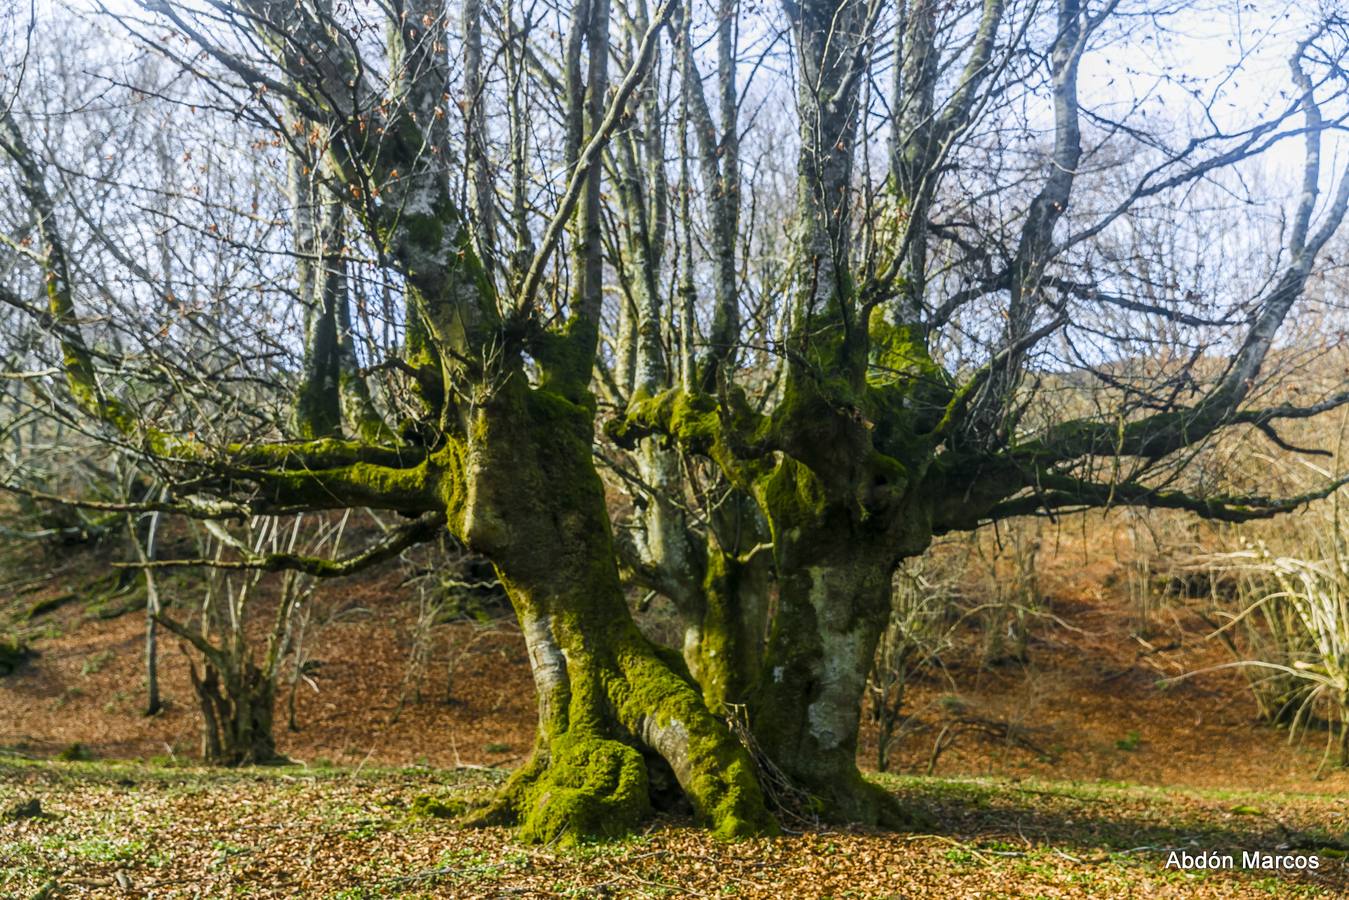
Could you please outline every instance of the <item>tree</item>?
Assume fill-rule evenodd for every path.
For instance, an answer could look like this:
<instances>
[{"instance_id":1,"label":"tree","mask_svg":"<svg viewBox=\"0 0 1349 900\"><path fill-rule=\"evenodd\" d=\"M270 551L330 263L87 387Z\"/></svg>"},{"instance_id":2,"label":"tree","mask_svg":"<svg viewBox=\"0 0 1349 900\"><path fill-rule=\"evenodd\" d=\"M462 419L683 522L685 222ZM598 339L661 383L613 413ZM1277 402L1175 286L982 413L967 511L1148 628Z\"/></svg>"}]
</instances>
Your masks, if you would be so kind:
<instances>
[{"instance_id":1,"label":"tree","mask_svg":"<svg viewBox=\"0 0 1349 900\"><path fill-rule=\"evenodd\" d=\"M202 714L202 758L209 764L233 765L276 762L285 759L277 751L273 721L278 690L287 658L301 659L303 638L302 619L307 615L315 584L313 575L283 565L278 595L261 653L256 652L249 639L249 614L266 573L276 567L275 560L295 556L297 546L304 546L305 557L319 564L337 556L348 516L334 522L311 523L298 516L288 523L277 517L264 517L245 523L238 536L214 521L206 520L207 534L198 539L203 555L194 564L209 567L198 610L187 610L197 621L183 622L180 614L154 610L152 620L191 646L200 657L201 669L190 659L188 674ZM238 560L226 557L228 547L237 551ZM143 560L148 576L155 563ZM292 695L289 722L295 724ZM172 565L188 565L190 561L173 561Z\"/></svg>"},{"instance_id":2,"label":"tree","mask_svg":"<svg viewBox=\"0 0 1349 900\"><path fill-rule=\"evenodd\" d=\"M668 657L640 636L627 611L612 553L603 491L590 457L594 407L587 388L599 331L602 255L598 240L600 150L646 70L643 62L627 74L606 106L608 10L601 3L579 7L570 28L566 147L570 178L536 250L511 277L518 290L502 295L451 192L452 150L444 98L448 82L444 15L436 3L412 4L393 22L383 85L363 65L356 40L325 13L283 2L218 6L245 41L260 38L268 60L248 60L224 48L174 7L158 10L260 93L265 89L303 116L297 129L285 110L259 105L278 133L322 144L325 187L348 203L375 251L399 277L406 302L406 337L398 363L422 401L419 419L405 423L397 444L331 436L282 443L208 442L150 425L104 387L79 329L68 260L41 164L12 116L4 120L3 141L38 225L49 318L61 340L67 389L80 409L171 469L196 492L164 506L208 518L361 506L400 511L413 519L374 548L337 562L273 554L266 564L320 575L341 573L389 555L448 526L465 544L491 557L511 595L529 643L540 696L540 729L535 754L483 818L520 820L525 835L542 840L632 828L648 808L648 765L671 771L699 814L728 836L762 830L772 825L746 753ZM536 298L569 222L576 230L568 312L554 323L544 322ZM654 45L668 7L646 39Z\"/></svg>"},{"instance_id":3,"label":"tree","mask_svg":"<svg viewBox=\"0 0 1349 900\"><path fill-rule=\"evenodd\" d=\"M1323 22L1294 51L1290 65L1299 97L1280 113L1241 129L1196 134L1178 148L1082 107L1078 99L1079 63L1119 5L1059 2L1052 28L1034 10L996 2L972 5L903 4L893 25L892 86L882 126L889 130L885 180L857 176L857 164L869 164L870 68L877 54L879 7L846 2L789 4L798 55L798 176L788 329L770 391L752 388L755 369L724 360L763 339L733 323L729 339L712 330L713 357L690 382L634 387L609 436L629 448L655 440L712 463L715 483L702 497L706 522L693 537L705 552L699 596L680 605L700 629L689 656L710 704L744 704L755 740L773 762L820 801L829 817L872 822L904 820L890 799L861 779L855 764L860 699L878 637L887 621L892 573L939 534L1014 515L1114 504L1174 507L1232 521L1273 514L1309 499L1222 496L1161 487L1177 475L1168 462L1197 452L1220 429L1249 423L1270 432L1280 419L1311 416L1345 402L1342 391L1305 408L1245 406L1274 339L1344 214L1344 174L1322 172L1323 102L1341 99L1343 84L1319 67L1342 39L1340 22ZM1282 268L1262 292L1213 316L1196 315L1194 298L1142 301L1147 282L1111 252L1115 224L1144 209L1146 200L1194 185L1294 134L1306 140L1303 186ZM1147 382L1125 384L1071 342L1085 336L1119 348L1153 339L1160 324L1191 329L1177 342L1188 361ZM1051 338L1068 344L1068 364L1100 378L1099 415L1046 418L1041 407L1052 379ZM1039 94L1054 116L1043 163L1021 171L1001 143L1015 101ZM1115 133L1132 133L1152 157L1114 197L1095 184L1083 133L1086 117L1105 133L1095 151L1105 172ZM631 570L652 589L691 581L663 555L637 547ZM1225 340L1233 350L1229 366L1208 376L1193 403L1179 400L1198 359ZM687 81L693 130L712 135L705 159L721 156L694 78ZM645 515L686 490L668 491L639 457L634 465L652 498ZM773 611L762 576L754 570L761 533L770 536ZM745 304L738 288L719 294L715 322L733 322ZM1017 55L1045 44L1042 91ZM720 518L744 498L757 507L749 528ZM1339 180L1338 192L1313 228L1312 213L1325 180ZM1215 339L1201 329L1236 323L1239 306L1255 310L1244 324ZM708 189L714 229L718 203L738 192ZM995 199L1011 211L1002 221L988 218ZM720 130L733 146L739 126L733 119ZM952 172L981 171L959 186Z\"/></svg>"},{"instance_id":4,"label":"tree","mask_svg":"<svg viewBox=\"0 0 1349 900\"><path fill-rule=\"evenodd\" d=\"M1220 430L1306 418L1349 401L1344 391L1297 406L1257 403L1264 364L1349 205L1349 178L1323 169L1322 137L1343 122L1343 23L1327 17L1291 50L1294 98L1256 121L1224 122L1211 98L1180 142L1111 99L1080 102L1080 64L1093 47L1120 45L1169 11L1154 3L963 3L791 0L785 29L730 0L712 7L580 0L565 10L467 1L453 13L432 0L391 3L386 22L320 2L202 0L199 5L154 3L118 25L174 64L192 88L143 92L243 121L285 183L287 241L273 235L252 269L271 292L241 308L304 310L300 355L248 389L211 380L208 359L229 347L224 329L207 322L203 358L174 360L197 405L173 403L175 422L158 421L142 399L155 380L89 342L48 168L15 114L5 113L0 139L36 228L44 311L11 288L5 302L45 322L60 346L68 409L164 473L173 493L153 508L209 519L371 506L408 518L371 548L335 561L279 552L243 562L321 576L345 574L445 531L493 563L522 624L540 700L536 751L478 820L519 824L525 838L544 841L631 830L654 803L682 794L700 818L727 837L773 830L761 773L783 774L825 819L906 825L914 815L860 776L855 760L861 698L898 566L940 534L1011 516L1122 503L1172 507L1232 520L1277 514L1330 491L1340 480L1298 497L1238 496L1185 480L1186 465ZM1301 189L1279 252L1263 252L1268 285L1220 308L1139 275L1144 253L1119 253L1120 230L1152 204L1238 189L1244 163L1297 137L1305 144ZM671 597L686 624L682 654L644 638L625 602L624 578ZM1157 349L1162 328L1180 361L1144 381L1111 365L1124 353ZM597 457L633 494L635 513L615 541ZM1045 400L1057 383L1096 404L1079 414ZM710 13L715 80L704 74L699 15ZM754 115L787 99L792 135ZM226 421L217 412L279 405L290 412ZM753 78L788 58L796 69L752 91ZM797 157L788 190L780 187L784 146ZM369 316L372 300L383 304L383 338Z\"/></svg>"}]
</instances>

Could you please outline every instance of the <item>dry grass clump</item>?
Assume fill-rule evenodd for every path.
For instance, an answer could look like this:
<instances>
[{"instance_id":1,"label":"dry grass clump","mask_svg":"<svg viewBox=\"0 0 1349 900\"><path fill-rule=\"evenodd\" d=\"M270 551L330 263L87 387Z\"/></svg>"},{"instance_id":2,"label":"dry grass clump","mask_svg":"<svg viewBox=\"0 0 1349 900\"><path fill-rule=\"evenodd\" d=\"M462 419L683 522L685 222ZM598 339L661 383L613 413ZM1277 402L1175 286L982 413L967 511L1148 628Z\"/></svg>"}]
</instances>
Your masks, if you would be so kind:
<instances>
[{"instance_id":1,"label":"dry grass clump","mask_svg":"<svg viewBox=\"0 0 1349 900\"><path fill-rule=\"evenodd\" d=\"M1327 746L1318 772L1331 763L1349 767L1349 526L1345 506L1349 490L1342 488L1298 514L1214 531L1211 550L1173 558L1172 581L1191 587L1199 584L1208 597L1214 622L1213 638L1222 642L1234 657L1233 661L1217 668L1240 668L1244 673L1263 719L1288 730L1291 742L1315 732L1324 732ZM1265 466L1269 479L1294 485L1333 478L1342 473L1349 419L1340 415L1337 429L1309 424L1299 436L1310 445L1325 445L1329 436L1335 447L1324 464L1310 463L1306 455L1254 456L1249 462Z\"/></svg>"},{"instance_id":2,"label":"dry grass clump","mask_svg":"<svg viewBox=\"0 0 1349 900\"><path fill-rule=\"evenodd\" d=\"M1280 552L1258 537L1242 549L1201 558L1209 571L1223 574L1231 596L1214 595L1222 604L1216 613L1224 621L1212 636L1223 641L1237 658L1227 665L1243 669L1264 719L1287 728L1293 741L1312 729L1325 731L1327 744L1322 767L1333 759L1339 766L1349 765L1349 554L1345 554L1349 539L1338 496L1321 512L1322 528L1305 522L1297 534L1302 546Z\"/></svg>"}]
</instances>

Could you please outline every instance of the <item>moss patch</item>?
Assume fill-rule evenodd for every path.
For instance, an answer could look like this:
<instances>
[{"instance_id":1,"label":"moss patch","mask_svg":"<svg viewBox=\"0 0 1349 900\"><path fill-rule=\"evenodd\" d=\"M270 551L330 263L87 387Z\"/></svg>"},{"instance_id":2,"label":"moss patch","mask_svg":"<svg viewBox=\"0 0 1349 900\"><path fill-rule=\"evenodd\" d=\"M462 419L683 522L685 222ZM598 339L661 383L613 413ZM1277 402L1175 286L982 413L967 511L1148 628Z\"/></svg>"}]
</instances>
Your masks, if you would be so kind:
<instances>
[{"instance_id":1,"label":"moss patch","mask_svg":"<svg viewBox=\"0 0 1349 900\"><path fill-rule=\"evenodd\" d=\"M469 805L465 800L459 799L444 800L424 793L414 798L409 807L408 815L413 818L425 818L452 819L460 817L468 811Z\"/></svg>"},{"instance_id":2,"label":"moss patch","mask_svg":"<svg viewBox=\"0 0 1349 900\"><path fill-rule=\"evenodd\" d=\"M552 763L526 794L524 814L520 835L522 840L532 843L572 845L591 839L615 838L633 831L650 812L646 766L641 754L633 748L613 740L566 735L554 744Z\"/></svg>"},{"instance_id":3,"label":"moss patch","mask_svg":"<svg viewBox=\"0 0 1349 900\"><path fill-rule=\"evenodd\" d=\"M11 674L21 665L35 654L25 643L15 636L0 637L0 676L5 676Z\"/></svg>"}]
</instances>

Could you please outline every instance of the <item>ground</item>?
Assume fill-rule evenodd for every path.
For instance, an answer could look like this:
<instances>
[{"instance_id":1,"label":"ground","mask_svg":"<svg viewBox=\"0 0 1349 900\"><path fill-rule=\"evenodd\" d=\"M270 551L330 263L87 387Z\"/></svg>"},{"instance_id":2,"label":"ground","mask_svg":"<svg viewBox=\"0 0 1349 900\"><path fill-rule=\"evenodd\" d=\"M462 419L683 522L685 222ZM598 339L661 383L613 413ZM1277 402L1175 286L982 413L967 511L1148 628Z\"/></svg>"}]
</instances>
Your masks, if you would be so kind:
<instances>
[{"instance_id":1,"label":"ground","mask_svg":"<svg viewBox=\"0 0 1349 900\"><path fill-rule=\"evenodd\" d=\"M351 763L513 766L524 758L532 743L536 706L524 643L511 618L499 617L483 623L461 621L436 627L432 661L421 680L422 702L416 702L407 670L415 613L398 569L390 567L369 575L323 583L315 600L316 620L333 620L311 630L309 657L319 663L309 682L300 682L296 694L298 731L287 730L284 708L276 716L280 751L306 764ZM87 603L75 602L18 625L25 627L39 656L10 677L0 679L0 709L13 714L0 717L0 747L32 756L53 756L77 742L94 757L191 758L201 749L197 713L181 643L166 634L161 640L161 681L166 711L148 719L138 714L144 705L143 649L144 619L140 611L105 619L89 613ZM92 564L87 553L54 564L54 578L39 591L30 592L11 605L23 612L46 597L72 593L85 598ZM165 597L183 602L191 597L172 597L179 581L170 581ZM115 599L95 607L117 606Z\"/></svg>"},{"instance_id":2,"label":"ground","mask_svg":"<svg viewBox=\"0 0 1349 900\"><path fill-rule=\"evenodd\" d=\"M1284 732L1260 725L1240 675L1228 670L1159 687L1159 680L1228 660L1192 607L1178 600L1143 627L1120 595L1118 563L1067 541L1044 559L1045 600L1025 662L987 668L962 651L913 685L905 707L910 717L882 784L935 814L930 834L901 835L812 830L769 841L719 844L683 820L662 818L632 840L569 852L521 846L505 830L469 830L414 812L414 800L429 795L448 804L488 790L525 757L533 736L534 696L523 644L509 618L439 625L418 703L406 678L413 617L398 571L388 570L325 585L316 605L337 616L311 641L311 656L322 663L297 694L300 731L279 730L279 745L293 766L231 772L191 768L199 741L183 655L172 640L163 645L165 713L147 720L140 715L142 615L90 615L90 558L31 556L23 565L57 576L41 588L27 588L25 571L10 570L8 614L40 653L0 686L0 896L162 896L218 896L247 891L257 896L857 896L1171 896L1349 895L1344 849L1349 839L1348 772L1317 773L1322 749L1316 738L1291 746ZM1319 856L1318 871L1229 871L1198 875L1165 868L1169 850L1233 852L1287 848ZM80 600L20 622L33 604L64 592ZM1005 733L952 726L961 719L1000 724ZM41 817L6 815L36 798ZM874 761L874 733L866 731L860 761ZM93 761L54 761L61 753Z\"/></svg>"},{"instance_id":3,"label":"ground","mask_svg":"<svg viewBox=\"0 0 1349 900\"><path fill-rule=\"evenodd\" d=\"M1342 851L1325 849L1347 825L1342 800L1316 795L1155 789L1137 786L952 778L884 778L882 783L937 815L933 833L910 835L814 831L771 840L722 843L678 820L657 820L646 833L622 842L566 851L518 846L506 830L463 830L446 821L410 812L415 800L427 792L448 803L491 787L501 776L484 770L374 769L216 771L113 763L4 762L0 764L0 809L37 799L43 814L0 824L0 889L8 896L34 896L46 885L59 886L62 896L448 897L921 897L925 896L1158 897L1336 896L1349 889ZM1320 854L1321 868L1314 873L1279 871L1182 872L1164 867L1169 849L1270 850Z\"/></svg>"}]
</instances>

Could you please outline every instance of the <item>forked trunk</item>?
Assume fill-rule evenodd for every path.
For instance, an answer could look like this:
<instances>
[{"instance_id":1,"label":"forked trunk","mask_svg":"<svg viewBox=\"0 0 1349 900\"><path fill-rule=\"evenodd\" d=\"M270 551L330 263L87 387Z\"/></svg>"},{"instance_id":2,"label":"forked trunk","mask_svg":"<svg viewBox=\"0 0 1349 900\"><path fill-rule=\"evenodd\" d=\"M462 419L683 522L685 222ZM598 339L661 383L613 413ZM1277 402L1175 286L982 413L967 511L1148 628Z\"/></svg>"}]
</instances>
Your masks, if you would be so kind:
<instances>
[{"instance_id":1,"label":"forked trunk","mask_svg":"<svg viewBox=\"0 0 1349 900\"><path fill-rule=\"evenodd\" d=\"M255 665L245 662L239 672L221 673L212 663L206 662L200 676L194 663L189 667L191 681L203 714L202 757L206 764L232 766L266 763L278 760L273 732L273 718L275 686Z\"/></svg>"},{"instance_id":2,"label":"forked trunk","mask_svg":"<svg viewBox=\"0 0 1349 900\"><path fill-rule=\"evenodd\" d=\"M529 388L517 374L473 416L465 466L468 489L461 530L472 545L492 558L520 619L539 692L540 719L534 754L480 820L518 823L526 840L559 843L631 831L662 797L662 784L670 774L698 817L727 838L773 830L749 756L722 720L711 714L676 653L662 651L641 635L631 618L619 580L602 485L592 463L591 448L593 412L548 390Z\"/></svg>"}]
</instances>

